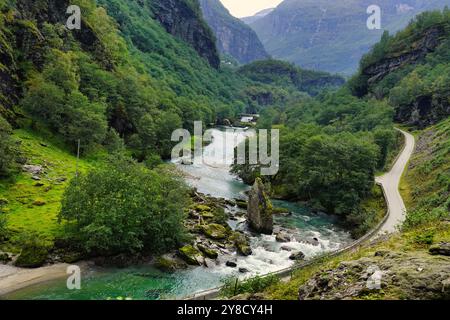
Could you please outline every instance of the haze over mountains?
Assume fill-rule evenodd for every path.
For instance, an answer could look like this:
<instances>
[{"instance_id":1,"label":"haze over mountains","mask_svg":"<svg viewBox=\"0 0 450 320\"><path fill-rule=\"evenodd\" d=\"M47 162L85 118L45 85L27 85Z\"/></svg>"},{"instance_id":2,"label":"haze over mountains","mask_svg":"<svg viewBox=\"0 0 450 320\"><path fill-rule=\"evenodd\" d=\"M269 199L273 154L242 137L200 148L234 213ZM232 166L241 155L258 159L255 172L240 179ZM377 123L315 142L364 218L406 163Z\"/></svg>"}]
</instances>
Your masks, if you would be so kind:
<instances>
[{"instance_id":1,"label":"haze over mountains","mask_svg":"<svg viewBox=\"0 0 450 320\"><path fill-rule=\"evenodd\" d=\"M266 16L270 13L276 9L274 8L269 8L260 11L257 13L255 15L241 18L241 20L248 24L250 24Z\"/></svg>"},{"instance_id":2,"label":"haze over mountains","mask_svg":"<svg viewBox=\"0 0 450 320\"><path fill-rule=\"evenodd\" d=\"M320 0L286 0L275 9L263 17L258 19L258 16L244 19L256 32L269 54L275 58L293 62L304 68L320 70L348 75L353 74L357 69L359 60L380 38L384 30L394 33L406 26L409 21L420 12L435 9L443 9L446 5L450 5L450 0L381 0L376 3L382 8L382 30L369 30L366 25L369 16L366 11L369 5L375 4L373 0L344 0L340 1Z\"/></svg>"},{"instance_id":3,"label":"haze over mountains","mask_svg":"<svg viewBox=\"0 0 450 320\"><path fill-rule=\"evenodd\" d=\"M250 63L256 60L260 60L269 58L269 54L265 50L257 35L250 27L240 20L232 16L219 0L199 0L202 9L204 18L214 33L217 39L217 47L221 53L230 56L242 64Z\"/></svg>"}]
</instances>

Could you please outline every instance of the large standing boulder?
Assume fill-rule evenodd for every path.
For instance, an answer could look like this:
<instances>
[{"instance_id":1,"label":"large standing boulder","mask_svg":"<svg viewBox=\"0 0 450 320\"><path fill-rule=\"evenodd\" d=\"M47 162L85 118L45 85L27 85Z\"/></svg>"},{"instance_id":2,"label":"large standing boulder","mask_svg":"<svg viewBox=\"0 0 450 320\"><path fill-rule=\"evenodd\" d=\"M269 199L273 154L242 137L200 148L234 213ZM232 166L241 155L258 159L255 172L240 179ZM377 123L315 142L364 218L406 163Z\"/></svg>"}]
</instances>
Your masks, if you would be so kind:
<instances>
[{"instance_id":1,"label":"large standing boulder","mask_svg":"<svg viewBox=\"0 0 450 320\"><path fill-rule=\"evenodd\" d=\"M259 233L266 234L273 234L273 217L272 212L273 208L271 202L269 198L265 193L264 186L261 179L257 178L249 194L249 199L247 212L248 214L248 220L251 228L255 231Z\"/></svg>"}]
</instances>

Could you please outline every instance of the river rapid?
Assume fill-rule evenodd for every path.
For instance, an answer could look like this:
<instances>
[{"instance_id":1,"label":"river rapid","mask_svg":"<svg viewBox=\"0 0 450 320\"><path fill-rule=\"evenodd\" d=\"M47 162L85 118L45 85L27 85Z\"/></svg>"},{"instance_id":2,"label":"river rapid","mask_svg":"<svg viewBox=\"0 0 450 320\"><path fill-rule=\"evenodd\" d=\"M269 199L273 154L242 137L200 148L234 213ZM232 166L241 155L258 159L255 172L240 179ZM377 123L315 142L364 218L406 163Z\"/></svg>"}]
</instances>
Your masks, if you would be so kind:
<instances>
[{"instance_id":1,"label":"river rapid","mask_svg":"<svg viewBox=\"0 0 450 320\"><path fill-rule=\"evenodd\" d=\"M292 241L287 243L278 243L273 235L252 235L250 239L253 255L246 257L236 256L221 256L213 266L205 267L195 267L169 274L161 272L150 265L142 265L123 269L103 268L92 266L82 273L82 290L68 290L66 286L66 278L29 287L11 294L6 297L12 299L74 299L78 300L107 299L179 299L200 291L217 287L228 277L238 277L243 278L278 271L294 264L289 258L292 253L302 251L308 260L326 252L337 250L352 242L350 234L338 226L336 218L325 214L313 214L305 206L285 201L274 201L275 206L289 209L292 215L275 217L275 229L287 230L292 237ZM203 153L204 161L195 161L193 165L175 164L185 173L187 183L196 188L198 192L219 198L234 199L246 199L245 193L249 188L229 172L229 165L233 160L235 146L246 138L250 133L242 128L235 131L217 128L211 130L212 143L205 147ZM237 220L229 220L230 226L234 229L246 230L245 216ZM229 259L237 262L238 268L231 268L224 265ZM247 273L240 273L238 269L247 269Z\"/></svg>"}]
</instances>

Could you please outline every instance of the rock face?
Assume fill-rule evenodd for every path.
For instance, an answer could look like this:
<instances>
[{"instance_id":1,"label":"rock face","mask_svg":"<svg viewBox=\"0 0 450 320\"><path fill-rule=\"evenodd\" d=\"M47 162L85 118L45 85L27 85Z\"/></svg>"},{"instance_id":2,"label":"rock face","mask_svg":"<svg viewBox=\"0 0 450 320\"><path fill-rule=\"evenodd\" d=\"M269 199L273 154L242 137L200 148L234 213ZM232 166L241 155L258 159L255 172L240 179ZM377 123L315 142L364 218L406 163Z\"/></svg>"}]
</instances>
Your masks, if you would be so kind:
<instances>
[{"instance_id":1,"label":"rock face","mask_svg":"<svg viewBox=\"0 0 450 320\"><path fill-rule=\"evenodd\" d=\"M370 294L380 298L401 299L450 299L450 258L445 256L435 256L425 253L407 253L383 251L376 253L374 257L367 257L352 261L342 262L337 268L321 272L313 277L299 288L299 300L307 300L328 299L333 300L361 298Z\"/></svg>"},{"instance_id":2,"label":"rock face","mask_svg":"<svg viewBox=\"0 0 450 320\"><path fill-rule=\"evenodd\" d=\"M153 0L152 6L155 17L166 30L169 33L187 42L197 51L199 55L207 60L212 67L219 68L220 60L218 52L215 43L214 35L201 16L201 10L196 1L180 0Z\"/></svg>"},{"instance_id":3,"label":"rock face","mask_svg":"<svg viewBox=\"0 0 450 320\"><path fill-rule=\"evenodd\" d=\"M397 77L396 81L401 83L400 72L406 72L410 74L407 77L411 75L410 69L414 69L416 65L420 64L426 61L428 56L433 53L440 55L440 48L446 44L444 43L449 36L449 32L446 25L436 25L415 34L415 38L406 43L404 48L399 49L394 47L388 47L387 53L381 57L377 57L374 62L364 67L359 78L364 84L360 89L355 90L356 95L361 96L369 93L379 99L382 99L389 95L389 99L400 100L401 102L394 103L396 121L421 128L435 124L446 118L450 115L450 104L448 97L445 93L436 94L432 88L428 90L424 89L419 94L415 94L409 101L402 101L398 97L397 92L390 91L389 84L388 89L380 90L380 86L386 86L386 82L389 82L389 77ZM428 76L420 75L425 78Z\"/></svg>"},{"instance_id":4,"label":"rock face","mask_svg":"<svg viewBox=\"0 0 450 320\"><path fill-rule=\"evenodd\" d=\"M265 234L273 234L273 224L272 205L269 199L264 190L264 186L261 179L257 178L253 187L249 194L248 212L248 219L250 226L254 231Z\"/></svg>"},{"instance_id":5,"label":"rock face","mask_svg":"<svg viewBox=\"0 0 450 320\"><path fill-rule=\"evenodd\" d=\"M228 54L241 63L244 64L255 61L269 58L269 56L257 35L252 29L240 20L232 16L226 8L221 4L220 0L200 0L200 4L203 12L204 17L216 36L218 49L222 53Z\"/></svg>"},{"instance_id":6,"label":"rock face","mask_svg":"<svg viewBox=\"0 0 450 320\"><path fill-rule=\"evenodd\" d=\"M381 80L386 76L396 70L406 65L416 63L424 58L429 53L434 51L441 42L441 38L445 33L443 29L439 28L432 28L427 31L415 45L415 49L393 57L390 57L372 65L363 70L363 74L367 76L369 85L373 84Z\"/></svg>"}]
</instances>

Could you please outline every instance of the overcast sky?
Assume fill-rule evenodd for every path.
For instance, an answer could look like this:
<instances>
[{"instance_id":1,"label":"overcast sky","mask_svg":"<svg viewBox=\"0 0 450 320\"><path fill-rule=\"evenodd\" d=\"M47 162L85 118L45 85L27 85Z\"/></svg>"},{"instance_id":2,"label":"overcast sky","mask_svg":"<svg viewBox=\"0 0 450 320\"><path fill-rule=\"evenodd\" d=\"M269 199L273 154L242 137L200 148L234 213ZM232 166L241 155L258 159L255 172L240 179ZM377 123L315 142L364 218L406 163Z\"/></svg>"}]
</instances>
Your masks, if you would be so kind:
<instances>
[{"instance_id":1,"label":"overcast sky","mask_svg":"<svg viewBox=\"0 0 450 320\"><path fill-rule=\"evenodd\" d=\"M229 9L230 13L237 17L242 17L251 16L260 11L264 9L275 7L284 0L221 0L222 3Z\"/></svg>"}]
</instances>

